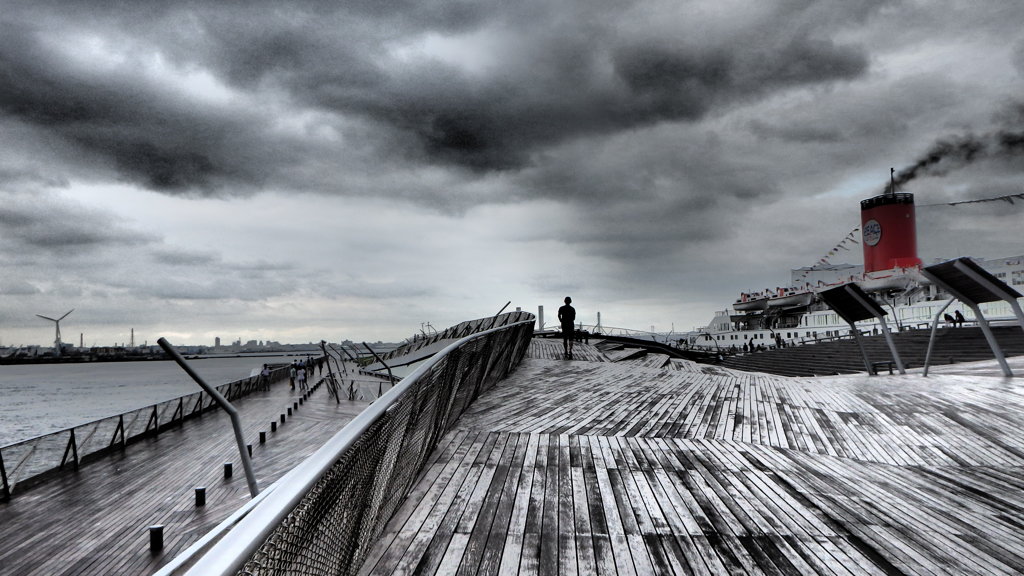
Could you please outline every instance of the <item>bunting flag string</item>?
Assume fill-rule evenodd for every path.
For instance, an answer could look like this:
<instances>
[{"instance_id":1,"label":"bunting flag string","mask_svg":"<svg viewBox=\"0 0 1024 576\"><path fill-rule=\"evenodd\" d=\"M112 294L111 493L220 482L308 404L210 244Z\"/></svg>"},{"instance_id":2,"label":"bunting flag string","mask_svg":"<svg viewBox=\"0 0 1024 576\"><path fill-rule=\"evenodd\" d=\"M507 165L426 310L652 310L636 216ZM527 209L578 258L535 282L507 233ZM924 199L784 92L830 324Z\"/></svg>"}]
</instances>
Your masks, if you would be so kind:
<instances>
[{"instance_id":1,"label":"bunting flag string","mask_svg":"<svg viewBox=\"0 0 1024 576\"><path fill-rule=\"evenodd\" d=\"M831 265L830 258L840 253L840 250L851 251L848 246L850 243L860 245L856 238L857 234L860 230L860 226L856 226L846 237L830 250L812 266L808 270L804 270L801 274L799 278L796 279L798 283L804 280L814 267L825 265Z\"/></svg>"},{"instance_id":2,"label":"bunting flag string","mask_svg":"<svg viewBox=\"0 0 1024 576\"><path fill-rule=\"evenodd\" d=\"M1013 194L974 200L967 200L944 203L922 204L917 207L951 206L956 206L966 204L972 204L1004 201L1012 205L1015 199L1024 201L1024 193Z\"/></svg>"}]
</instances>

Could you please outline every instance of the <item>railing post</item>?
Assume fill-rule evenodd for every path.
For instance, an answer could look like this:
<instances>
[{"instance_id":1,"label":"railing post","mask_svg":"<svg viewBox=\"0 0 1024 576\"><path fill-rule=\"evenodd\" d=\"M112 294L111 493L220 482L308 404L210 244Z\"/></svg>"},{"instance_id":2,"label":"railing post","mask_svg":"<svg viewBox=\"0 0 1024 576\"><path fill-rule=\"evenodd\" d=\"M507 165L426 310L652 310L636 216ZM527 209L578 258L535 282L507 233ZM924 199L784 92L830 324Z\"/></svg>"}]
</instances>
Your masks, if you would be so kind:
<instances>
[{"instance_id":1,"label":"railing post","mask_svg":"<svg viewBox=\"0 0 1024 576\"><path fill-rule=\"evenodd\" d=\"M180 397L179 400L178 405L171 420L172 424L176 415L178 418L179 426L183 425L184 415L183 397Z\"/></svg>"},{"instance_id":2,"label":"railing post","mask_svg":"<svg viewBox=\"0 0 1024 576\"><path fill-rule=\"evenodd\" d=\"M145 432L149 433L151 425L153 426L154 434L157 435L159 434L158 426L159 426L157 406L154 404L152 413L146 427Z\"/></svg>"},{"instance_id":3,"label":"railing post","mask_svg":"<svg viewBox=\"0 0 1024 576\"><path fill-rule=\"evenodd\" d=\"M2 480L3 496L3 501L10 501L10 488L3 459L2 449L0 450L0 480Z\"/></svg>"},{"instance_id":4,"label":"railing post","mask_svg":"<svg viewBox=\"0 0 1024 576\"><path fill-rule=\"evenodd\" d=\"M118 417L119 419L118 425L115 430L110 443L111 447L115 445L119 432L121 437L121 445L122 449L126 446L125 437L124 426L123 413Z\"/></svg>"},{"instance_id":5,"label":"railing post","mask_svg":"<svg viewBox=\"0 0 1024 576\"><path fill-rule=\"evenodd\" d=\"M69 440L67 445L61 462L60 467L62 470L67 461L68 455L71 452L73 460L73 465L76 470L78 469L78 460L76 440L75 433L75 429L71 427L70 432Z\"/></svg>"}]
</instances>

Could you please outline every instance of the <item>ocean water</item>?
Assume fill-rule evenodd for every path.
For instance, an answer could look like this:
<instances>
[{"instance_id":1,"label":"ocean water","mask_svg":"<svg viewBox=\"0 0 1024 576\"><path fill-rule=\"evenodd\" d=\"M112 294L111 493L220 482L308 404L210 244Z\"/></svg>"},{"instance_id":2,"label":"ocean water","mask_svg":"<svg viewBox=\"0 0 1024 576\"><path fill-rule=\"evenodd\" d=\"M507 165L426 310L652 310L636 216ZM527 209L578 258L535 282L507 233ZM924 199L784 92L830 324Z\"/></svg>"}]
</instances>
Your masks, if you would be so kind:
<instances>
[{"instance_id":1,"label":"ocean water","mask_svg":"<svg viewBox=\"0 0 1024 576\"><path fill-rule=\"evenodd\" d=\"M158 361L73 364L0 365L0 446L6 445L200 391L200 387L173 361ZM187 361L208 384L215 386L248 377L264 363L290 362L292 357L243 357L198 359Z\"/></svg>"}]
</instances>

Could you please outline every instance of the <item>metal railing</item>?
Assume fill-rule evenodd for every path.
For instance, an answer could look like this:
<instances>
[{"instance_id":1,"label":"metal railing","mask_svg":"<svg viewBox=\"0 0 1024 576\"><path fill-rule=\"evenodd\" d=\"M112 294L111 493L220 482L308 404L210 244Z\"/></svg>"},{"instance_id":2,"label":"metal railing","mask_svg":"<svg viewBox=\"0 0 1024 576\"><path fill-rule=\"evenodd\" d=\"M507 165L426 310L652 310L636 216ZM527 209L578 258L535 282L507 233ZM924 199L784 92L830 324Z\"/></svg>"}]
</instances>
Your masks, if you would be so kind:
<instances>
[{"instance_id":1,"label":"metal railing","mask_svg":"<svg viewBox=\"0 0 1024 576\"><path fill-rule=\"evenodd\" d=\"M519 311L461 322L441 332L436 332L427 336L417 335L395 349L380 355L380 359L387 360L405 355L442 340L450 340L459 339L481 331L499 327L523 321L529 318L535 318L531 313Z\"/></svg>"},{"instance_id":2,"label":"metal railing","mask_svg":"<svg viewBox=\"0 0 1024 576\"><path fill-rule=\"evenodd\" d=\"M142 439L157 435L168 428L181 425L187 420L218 407L208 393L197 392L134 410L0 447L0 481L2 485L1 500L8 500L21 491L68 470L77 470L80 465L115 450L121 449ZM252 376L215 387L228 401L237 399L263 388L258 376ZM271 382L288 377L289 366L273 369L270 378Z\"/></svg>"},{"instance_id":3,"label":"metal railing","mask_svg":"<svg viewBox=\"0 0 1024 576\"><path fill-rule=\"evenodd\" d=\"M161 570L157 575L262 575L277 574L332 575L355 574L396 509L402 503L439 440L479 394L507 376L523 359L533 333L534 317L527 318L460 339L438 353L372 404L307 460L297 466Z\"/></svg>"}]
</instances>

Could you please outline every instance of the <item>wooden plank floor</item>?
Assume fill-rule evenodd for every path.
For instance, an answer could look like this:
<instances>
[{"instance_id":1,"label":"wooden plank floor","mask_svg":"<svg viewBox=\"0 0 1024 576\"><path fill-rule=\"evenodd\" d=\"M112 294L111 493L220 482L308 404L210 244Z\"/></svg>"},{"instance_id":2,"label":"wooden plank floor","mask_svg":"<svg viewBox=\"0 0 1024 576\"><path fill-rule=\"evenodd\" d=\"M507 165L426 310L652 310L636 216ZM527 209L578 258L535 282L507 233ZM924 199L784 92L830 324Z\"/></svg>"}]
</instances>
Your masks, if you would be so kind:
<instances>
[{"instance_id":1,"label":"wooden plank floor","mask_svg":"<svg viewBox=\"0 0 1024 576\"><path fill-rule=\"evenodd\" d=\"M639 361L619 362L551 359L549 342L535 344L517 372L478 399L439 446L434 459L361 568L361 574L839 574L1024 574L1024 439L1019 425L1024 415L1024 381L971 375L787 378L672 362L657 370ZM578 348L577 359L592 354Z\"/></svg>"},{"instance_id":2,"label":"wooden plank floor","mask_svg":"<svg viewBox=\"0 0 1024 576\"><path fill-rule=\"evenodd\" d=\"M214 411L124 450L98 460L15 496L9 503L0 503L0 575L69 575L150 574L201 537L249 499L249 491L227 415L221 411ZM265 488L312 453L365 407L367 402L336 402L322 386L296 409L301 395L290 391L287 382L277 382L266 392L258 392L235 402L243 424L245 439L253 444L253 465L260 488ZM149 553L148 525L164 524L165 548L155 556ZM195 507L194 487L207 487L206 506ZM223 478L223 463L233 462L233 478ZM267 431L267 443L259 444L259 431ZM277 432L270 432L271 421L278 422ZM286 423L280 424L280 414L286 414Z\"/></svg>"}]
</instances>

